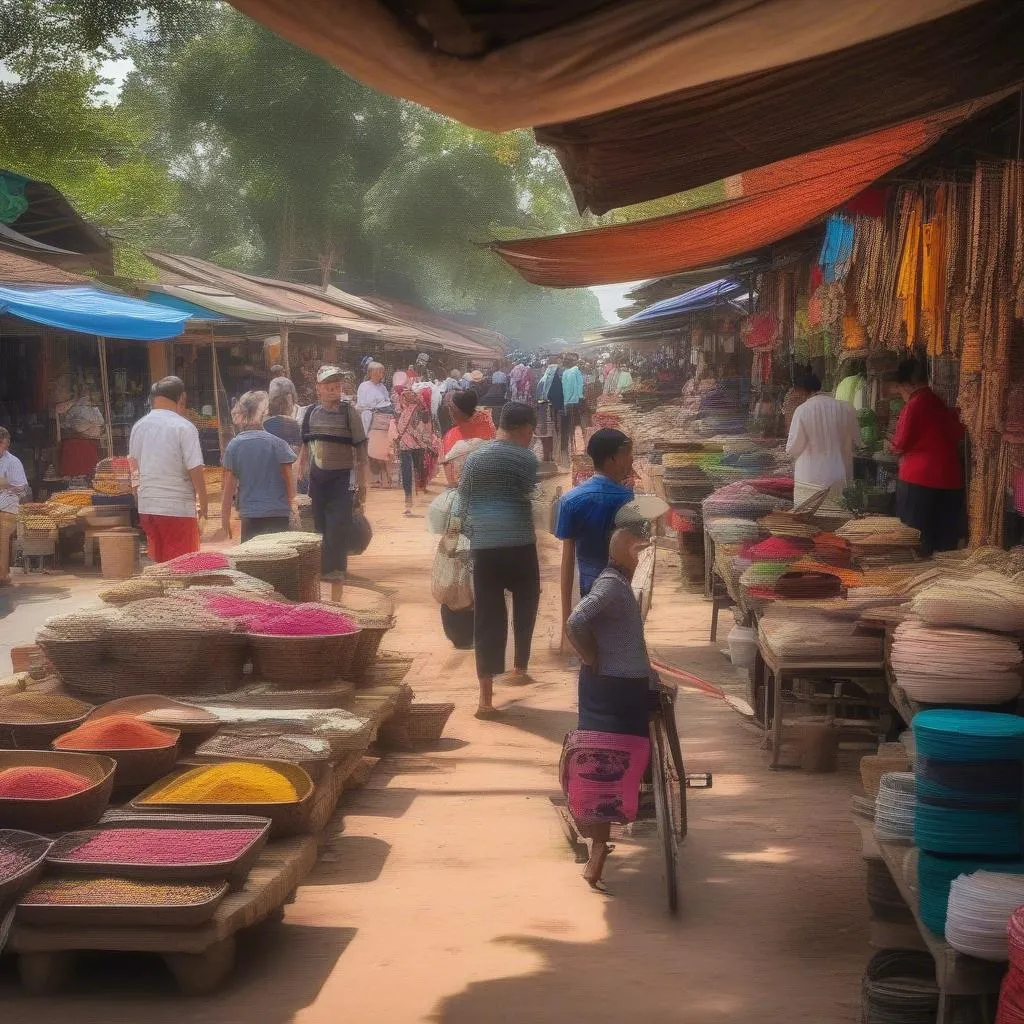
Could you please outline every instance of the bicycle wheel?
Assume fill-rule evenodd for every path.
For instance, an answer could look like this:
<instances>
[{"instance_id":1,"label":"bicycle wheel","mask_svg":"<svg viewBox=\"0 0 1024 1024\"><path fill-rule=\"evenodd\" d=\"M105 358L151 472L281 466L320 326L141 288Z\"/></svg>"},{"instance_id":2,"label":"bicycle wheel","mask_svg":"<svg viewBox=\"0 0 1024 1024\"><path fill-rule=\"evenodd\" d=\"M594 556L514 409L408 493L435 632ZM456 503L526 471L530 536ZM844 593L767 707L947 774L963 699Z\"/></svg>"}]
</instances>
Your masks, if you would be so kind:
<instances>
[{"instance_id":1,"label":"bicycle wheel","mask_svg":"<svg viewBox=\"0 0 1024 1024\"><path fill-rule=\"evenodd\" d=\"M664 723L660 715L651 722L651 766L656 815L657 830L665 861L665 872L666 890L669 912L675 916L678 911L678 842L675 824L673 818L670 784L667 769L670 757Z\"/></svg>"}]
</instances>

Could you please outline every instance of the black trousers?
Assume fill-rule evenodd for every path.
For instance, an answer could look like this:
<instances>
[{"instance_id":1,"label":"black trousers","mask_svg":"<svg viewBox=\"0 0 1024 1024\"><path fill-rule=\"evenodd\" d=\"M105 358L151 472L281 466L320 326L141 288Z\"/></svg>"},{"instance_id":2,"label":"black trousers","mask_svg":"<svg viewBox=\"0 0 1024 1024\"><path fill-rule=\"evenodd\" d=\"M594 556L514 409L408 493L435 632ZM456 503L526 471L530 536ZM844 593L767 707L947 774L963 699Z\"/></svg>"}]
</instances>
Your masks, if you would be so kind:
<instances>
[{"instance_id":1,"label":"black trousers","mask_svg":"<svg viewBox=\"0 0 1024 1024\"><path fill-rule=\"evenodd\" d=\"M505 672L505 655L508 633L508 611L506 606L505 591L512 595L512 616L515 651L514 659L515 667L524 671L528 668L540 594L540 576L536 544L511 547L474 550L472 554L474 595L474 643L478 676L494 676Z\"/></svg>"},{"instance_id":2,"label":"black trousers","mask_svg":"<svg viewBox=\"0 0 1024 1024\"><path fill-rule=\"evenodd\" d=\"M955 550L961 538L965 536L966 519L963 489L945 489L928 487L899 480L897 484L897 511L899 519L906 525L918 529L921 533L921 549L923 554L930 555L937 551Z\"/></svg>"},{"instance_id":3,"label":"black trousers","mask_svg":"<svg viewBox=\"0 0 1024 1024\"><path fill-rule=\"evenodd\" d=\"M348 548L353 516L353 493L350 489L350 471L339 471L337 476L333 475L325 480L311 476L310 493L315 530L323 536L321 570L323 574L347 571Z\"/></svg>"},{"instance_id":4,"label":"black trousers","mask_svg":"<svg viewBox=\"0 0 1024 1024\"><path fill-rule=\"evenodd\" d=\"M241 518L241 541L244 542L256 536L290 531L290 521L288 516L280 517Z\"/></svg>"}]
</instances>

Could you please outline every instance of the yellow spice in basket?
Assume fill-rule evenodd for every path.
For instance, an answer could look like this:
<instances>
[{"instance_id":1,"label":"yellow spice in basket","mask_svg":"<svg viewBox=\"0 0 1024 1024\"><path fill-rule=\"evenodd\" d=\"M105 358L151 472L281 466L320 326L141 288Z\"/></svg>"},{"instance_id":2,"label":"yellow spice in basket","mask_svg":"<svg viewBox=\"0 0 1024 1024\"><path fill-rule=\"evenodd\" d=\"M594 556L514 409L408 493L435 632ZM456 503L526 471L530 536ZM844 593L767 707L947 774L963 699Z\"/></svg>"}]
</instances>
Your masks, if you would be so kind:
<instances>
[{"instance_id":1,"label":"yellow spice in basket","mask_svg":"<svg viewBox=\"0 0 1024 1024\"><path fill-rule=\"evenodd\" d=\"M146 798L143 803L219 804L238 803L285 803L297 800L299 795L292 781L281 772L266 765L242 762L227 763L194 769L174 779Z\"/></svg>"}]
</instances>

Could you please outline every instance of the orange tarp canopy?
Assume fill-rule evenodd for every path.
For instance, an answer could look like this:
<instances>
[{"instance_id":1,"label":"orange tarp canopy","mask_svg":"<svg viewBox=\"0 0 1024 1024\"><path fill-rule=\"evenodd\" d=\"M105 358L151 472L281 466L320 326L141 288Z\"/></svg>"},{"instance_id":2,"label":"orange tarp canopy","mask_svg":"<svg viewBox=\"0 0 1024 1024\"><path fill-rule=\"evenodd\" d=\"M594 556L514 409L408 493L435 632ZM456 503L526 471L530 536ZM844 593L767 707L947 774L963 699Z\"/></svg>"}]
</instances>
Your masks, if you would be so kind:
<instances>
[{"instance_id":1,"label":"orange tarp canopy","mask_svg":"<svg viewBox=\"0 0 1024 1024\"><path fill-rule=\"evenodd\" d=\"M555 287L580 287L658 277L711 265L774 243L814 223L874 182L932 145L943 133L997 100L997 95L750 171L729 184L731 194L740 196L712 207L635 223L582 232L492 243L492 248L531 283Z\"/></svg>"}]
</instances>

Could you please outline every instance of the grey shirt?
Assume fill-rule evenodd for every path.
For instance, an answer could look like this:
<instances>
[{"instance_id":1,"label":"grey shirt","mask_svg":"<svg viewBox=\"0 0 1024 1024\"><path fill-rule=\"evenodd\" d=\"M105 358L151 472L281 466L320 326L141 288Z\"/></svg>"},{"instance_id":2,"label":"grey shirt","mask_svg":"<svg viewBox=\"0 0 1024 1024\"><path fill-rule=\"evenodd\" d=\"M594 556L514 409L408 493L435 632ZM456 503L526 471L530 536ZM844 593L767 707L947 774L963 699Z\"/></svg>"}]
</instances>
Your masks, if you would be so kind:
<instances>
[{"instance_id":1,"label":"grey shirt","mask_svg":"<svg viewBox=\"0 0 1024 1024\"><path fill-rule=\"evenodd\" d=\"M616 567L608 566L598 577L587 596L581 599L567 620L566 630L574 641L589 634L595 641L598 653L598 675L633 679L650 678L651 672L640 607L629 580Z\"/></svg>"},{"instance_id":2,"label":"grey shirt","mask_svg":"<svg viewBox=\"0 0 1024 1024\"><path fill-rule=\"evenodd\" d=\"M244 431L230 441L225 450L222 462L224 467L238 478L238 506L240 516L245 519L289 516L290 512L286 487L280 467L294 462L296 457L290 446L282 439L262 429Z\"/></svg>"}]
</instances>

